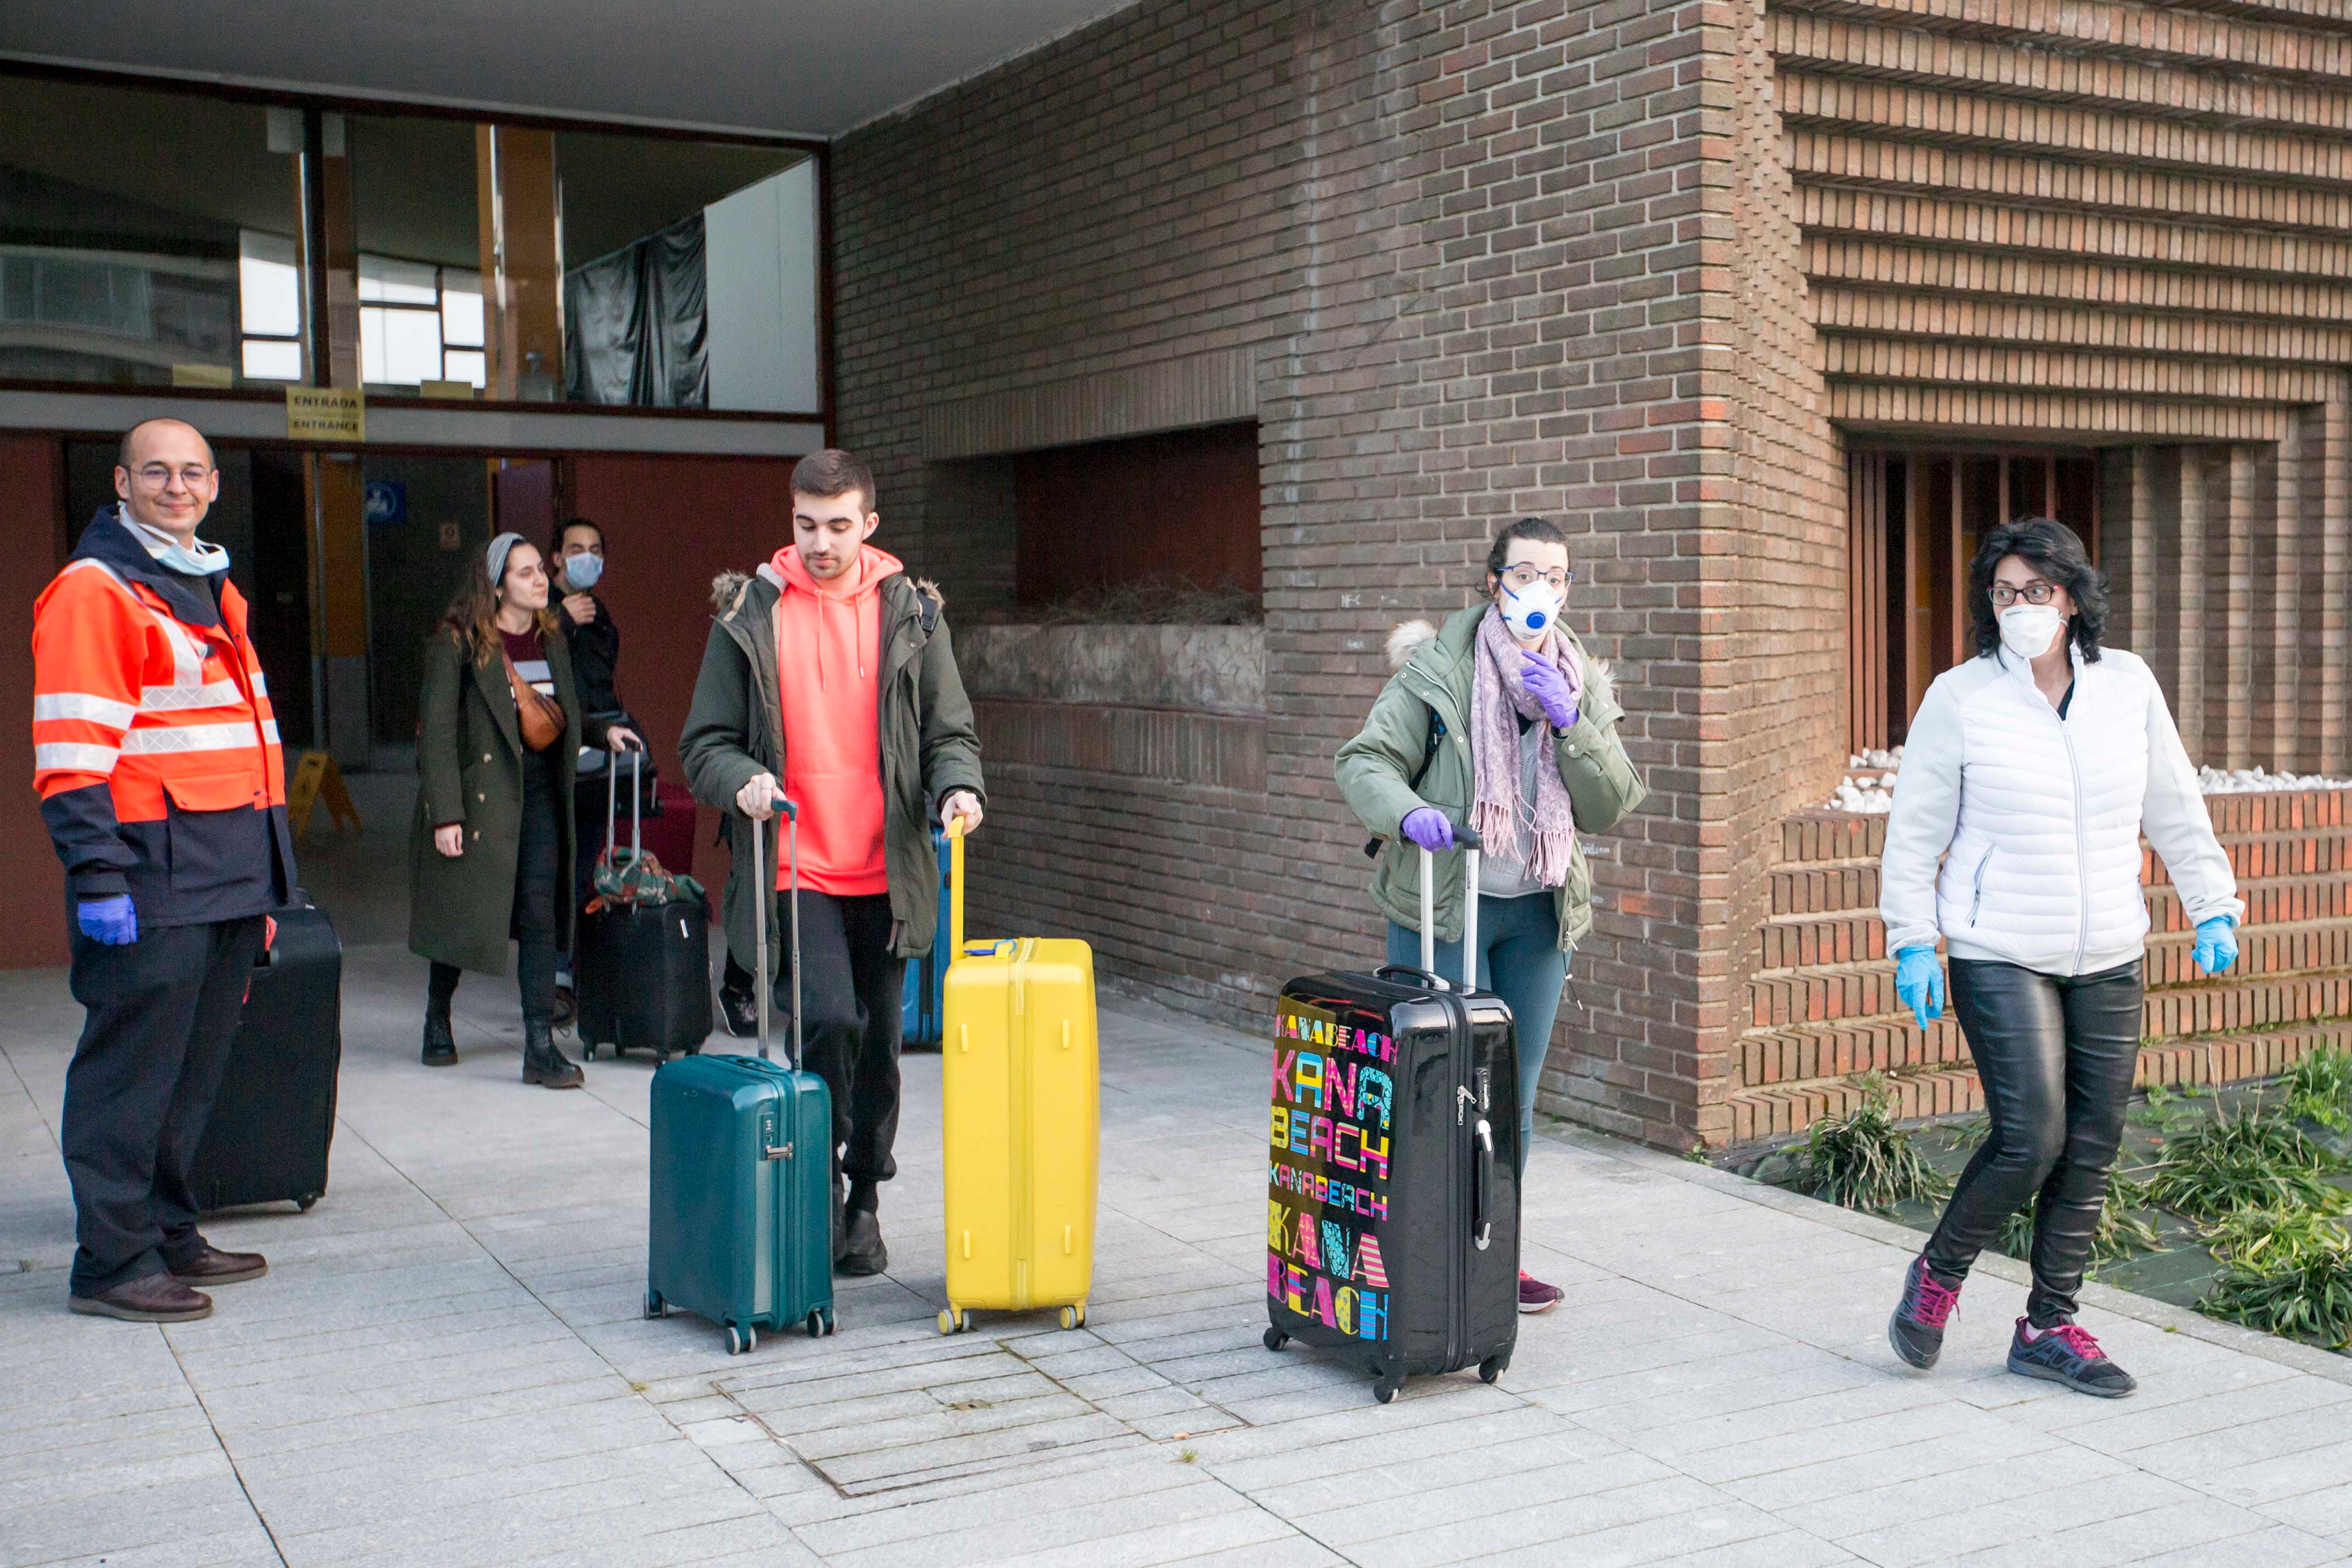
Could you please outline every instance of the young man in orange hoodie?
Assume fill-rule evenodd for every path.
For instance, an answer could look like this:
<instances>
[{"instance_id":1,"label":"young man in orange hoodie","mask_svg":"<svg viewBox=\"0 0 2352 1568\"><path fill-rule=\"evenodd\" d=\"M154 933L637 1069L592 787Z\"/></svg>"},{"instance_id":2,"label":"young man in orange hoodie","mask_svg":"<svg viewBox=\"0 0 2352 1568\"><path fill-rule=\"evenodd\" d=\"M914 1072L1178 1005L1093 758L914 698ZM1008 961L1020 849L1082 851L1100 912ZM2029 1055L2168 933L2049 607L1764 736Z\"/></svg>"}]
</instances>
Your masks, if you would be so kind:
<instances>
[{"instance_id":1,"label":"young man in orange hoodie","mask_svg":"<svg viewBox=\"0 0 2352 1568\"><path fill-rule=\"evenodd\" d=\"M980 826L983 798L977 740L936 587L909 580L897 558L866 542L879 524L871 468L847 452L826 449L801 460L792 475L793 541L751 575L723 574L713 584L718 611L679 749L696 797L726 812L738 868L751 865L749 833L765 836L764 863L775 868L771 899L791 889L792 867L774 851L776 801L790 798L797 806L804 1066L826 1078L833 1101L837 1172L835 1263L845 1274L878 1274L888 1260L877 1223L878 1184L894 1175L904 962L928 952L937 933L938 864L930 827L961 818L968 831ZM731 875L723 899L731 977L720 1001L731 1016L747 998L751 976L734 961L753 952L754 890ZM789 984L776 984L778 1005L789 1005Z\"/></svg>"}]
</instances>

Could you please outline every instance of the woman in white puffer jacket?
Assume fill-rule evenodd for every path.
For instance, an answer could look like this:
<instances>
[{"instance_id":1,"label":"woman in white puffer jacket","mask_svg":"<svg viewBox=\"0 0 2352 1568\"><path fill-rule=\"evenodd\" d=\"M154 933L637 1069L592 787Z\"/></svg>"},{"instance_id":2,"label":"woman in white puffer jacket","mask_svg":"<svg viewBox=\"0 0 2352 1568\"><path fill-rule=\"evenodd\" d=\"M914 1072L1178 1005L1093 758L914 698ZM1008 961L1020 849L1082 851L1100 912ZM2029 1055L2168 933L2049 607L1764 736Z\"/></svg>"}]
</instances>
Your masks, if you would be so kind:
<instances>
[{"instance_id":1,"label":"woman in white puffer jacket","mask_svg":"<svg viewBox=\"0 0 2352 1568\"><path fill-rule=\"evenodd\" d=\"M1971 563L1969 583L1977 656L1937 678L1910 725L1881 867L1882 910L1901 996L1923 1026L1940 1015L1945 981L1934 948L1940 934L1950 959L1952 1002L1981 1081L1992 1132L1967 1167L1927 1248L1912 1265L1888 1333L1896 1353L1916 1368L1933 1366L1966 1272L2012 1213L2033 1202L2032 1289L2009 1349L2010 1370L2112 1398L2137 1386L2073 1321L2133 1085L2142 1023L2143 959L2149 920L2140 881L2143 831L2162 857L2197 932L2195 960L2209 975L2234 962L2241 901L2163 694L2140 658L2102 646L2106 585L2071 529L2037 518L1994 528Z\"/></svg>"}]
</instances>

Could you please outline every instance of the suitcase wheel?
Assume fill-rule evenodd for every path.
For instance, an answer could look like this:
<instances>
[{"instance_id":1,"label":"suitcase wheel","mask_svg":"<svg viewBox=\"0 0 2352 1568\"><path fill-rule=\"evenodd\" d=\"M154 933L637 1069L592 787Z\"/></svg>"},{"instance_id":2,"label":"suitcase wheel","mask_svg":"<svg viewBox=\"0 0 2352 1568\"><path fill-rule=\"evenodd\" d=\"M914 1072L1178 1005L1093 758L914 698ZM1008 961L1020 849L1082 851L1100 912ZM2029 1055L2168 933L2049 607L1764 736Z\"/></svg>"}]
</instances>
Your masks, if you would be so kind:
<instances>
[{"instance_id":1,"label":"suitcase wheel","mask_svg":"<svg viewBox=\"0 0 2352 1568\"><path fill-rule=\"evenodd\" d=\"M738 1326L730 1323L727 1327L728 1352L731 1355L739 1355L756 1350L758 1341L755 1328L750 1325Z\"/></svg>"},{"instance_id":2,"label":"suitcase wheel","mask_svg":"<svg viewBox=\"0 0 2352 1568\"><path fill-rule=\"evenodd\" d=\"M668 1306L663 1297L656 1291L648 1289L646 1294L644 1314L646 1319L651 1320L665 1318L668 1315Z\"/></svg>"},{"instance_id":3,"label":"suitcase wheel","mask_svg":"<svg viewBox=\"0 0 2352 1568\"><path fill-rule=\"evenodd\" d=\"M831 1310L827 1310L824 1315L824 1332L828 1337L836 1331L836 1325L835 1317Z\"/></svg>"},{"instance_id":4,"label":"suitcase wheel","mask_svg":"<svg viewBox=\"0 0 2352 1568\"><path fill-rule=\"evenodd\" d=\"M1374 1396L1377 1402L1384 1405L1394 1401L1402 1380L1399 1374L1382 1373L1374 1385Z\"/></svg>"},{"instance_id":5,"label":"suitcase wheel","mask_svg":"<svg viewBox=\"0 0 2352 1568\"><path fill-rule=\"evenodd\" d=\"M1278 1328L1269 1326L1262 1334L1262 1342L1269 1352L1282 1352L1289 1342L1289 1336Z\"/></svg>"},{"instance_id":6,"label":"suitcase wheel","mask_svg":"<svg viewBox=\"0 0 2352 1568\"><path fill-rule=\"evenodd\" d=\"M969 1331L972 1328L970 1311L950 1309L940 1313L937 1321L940 1332L944 1335Z\"/></svg>"},{"instance_id":7,"label":"suitcase wheel","mask_svg":"<svg viewBox=\"0 0 2352 1568\"><path fill-rule=\"evenodd\" d=\"M596 1046L594 1042L583 1039L581 1044L582 1059L586 1062L593 1062L596 1058Z\"/></svg>"},{"instance_id":8,"label":"suitcase wheel","mask_svg":"<svg viewBox=\"0 0 2352 1568\"><path fill-rule=\"evenodd\" d=\"M314 1194L295 1198L299 1212L306 1213L315 1206L319 1200L320 1194Z\"/></svg>"},{"instance_id":9,"label":"suitcase wheel","mask_svg":"<svg viewBox=\"0 0 2352 1568\"><path fill-rule=\"evenodd\" d=\"M1495 1384L1501 1373L1508 1368L1510 1359L1506 1355L1497 1355L1482 1361L1478 1368L1478 1374L1483 1383Z\"/></svg>"},{"instance_id":10,"label":"suitcase wheel","mask_svg":"<svg viewBox=\"0 0 2352 1568\"><path fill-rule=\"evenodd\" d=\"M1072 1306L1065 1306L1060 1310L1059 1318L1061 1328L1066 1331L1083 1327L1087 1321L1086 1304L1082 1302Z\"/></svg>"},{"instance_id":11,"label":"suitcase wheel","mask_svg":"<svg viewBox=\"0 0 2352 1568\"><path fill-rule=\"evenodd\" d=\"M821 1338L824 1331L824 1323L823 1314L818 1310L813 1310L806 1319L805 1331L810 1338Z\"/></svg>"}]
</instances>

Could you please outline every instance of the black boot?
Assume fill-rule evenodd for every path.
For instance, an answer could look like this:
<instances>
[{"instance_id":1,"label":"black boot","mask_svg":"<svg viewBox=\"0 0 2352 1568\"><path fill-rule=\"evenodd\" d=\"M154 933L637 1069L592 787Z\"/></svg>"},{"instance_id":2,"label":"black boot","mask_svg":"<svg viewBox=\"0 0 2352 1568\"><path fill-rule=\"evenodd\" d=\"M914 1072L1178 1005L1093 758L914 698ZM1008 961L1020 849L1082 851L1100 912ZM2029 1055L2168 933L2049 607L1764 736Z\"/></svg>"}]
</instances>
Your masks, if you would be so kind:
<instances>
[{"instance_id":1,"label":"black boot","mask_svg":"<svg viewBox=\"0 0 2352 1568\"><path fill-rule=\"evenodd\" d=\"M888 1256L877 1219L877 1195L873 1184L854 1181L845 1204L844 1222L836 1243L835 1269L850 1276L871 1276L887 1270Z\"/></svg>"},{"instance_id":2,"label":"black boot","mask_svg":"<svg viewBox=\"0 0 2352 1568\"><path fill-rule=\"evenodd\" d=\"M448 1013L446 1006L439 1009L429 1008L424 1023L421 1063L429 1068L456 1066L458 1058Z\"/></svg>"},{"instance_id":3,"label":"black boot","mask_svg":"<svg viewBox=\"0 0 2352 1568\"><path fill-rule=\"evenodd\" d=\"M580 1065L564 1057L553 1040L550 1020L526 1019L522 1072L522 1082L560 1089L578 1088L584 1084L584 1071Z\"/></svg>"}]
</instances>

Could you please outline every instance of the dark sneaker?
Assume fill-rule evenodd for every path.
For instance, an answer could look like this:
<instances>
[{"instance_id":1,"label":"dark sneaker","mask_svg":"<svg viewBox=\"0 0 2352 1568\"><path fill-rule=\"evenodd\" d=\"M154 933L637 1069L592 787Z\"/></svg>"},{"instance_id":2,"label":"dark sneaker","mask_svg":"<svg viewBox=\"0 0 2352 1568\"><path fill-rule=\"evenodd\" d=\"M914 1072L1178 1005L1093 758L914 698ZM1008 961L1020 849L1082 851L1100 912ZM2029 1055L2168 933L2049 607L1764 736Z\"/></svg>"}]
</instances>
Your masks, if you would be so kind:
<instances>
[{"instance_id":1,"label":"dark sneaker","mask_svg":"<svg viewBox=\"0 0 2352 1568\"><path fill-rule=\"evenodd\" d=\"M1548 1311L1564 1299L1564 1290L1535 1279L1524 1271L1518 1273L1518 1311L1523 1314L1533 1314Z\"/></svg>"},{"instance_id":2,"label":"dark sneaker","mask_svg":"<svg viewBox=\"0 0 2352 1568\"><path fill-rule=\"evenodd\" d=\"M1889 1322L1888 1336L1893 1349L1905 1363L1921 1371L1933 1368L1940 1355L1947 1321L1957 1308L1959 1289L1942 1286L1929 1271L1923 1256L1916 1258L1907 1272L1904 1294Z\"/></svg>"},{"instance_id":3,"label":"dark sneaker","mask_svg":"<svg viewBox=\"0 0 2352 1568\"><path fill-rule=\"evenodd\" d=\"M872 1212L861 1209L848 1210L836 1267L839 1272L852 1276L868 1276L882 1273L887 1268L887 1252L880 1234L877 1215Z\"/></svg>"},{"instance_id":4,"label":"dark sneaker","mask_svg":"<svg viewBox=\"0 0 2352 1568\"><path fill-rule=\"evenodd\" d=\"M721 984L718 994L721 1025L733 1038L751 1038L757 1032L757 1006L755 995L748 986L739 989Z\"/></svg>"},{"instance_id":5,"label":"dark sneaker","mask_svg":"<svg viewBox=\"0 0 2352 1568\"><path fill-rule=\"evenodd\" d=\"M186 1264L172 1265L170 1274L184 1284L209 1289L216 1286L257 1279L268 1273L266 1258L259 1253L234 1253L222 1251L207 1244L197 1257Z\"/></svg>"},{"instance_id":6,"label":"dark sneaker","mask_svg":"<svg viewBox=\"0 0 2352 1568\"><path fill-rule=\"evenodd\" d=\"M127 1321L162 1323L189 1321L208 1318L214 1310L211 1299L165 1272L146 1275L95 1295L70 1295L69 1310L76 1314L109 1317Z\"/></svg>"},{"instance_id":7,"label":"dark sneaker","mask_svg":"<svg viewBox=\"0 0 2352 1568\"><path fill-rule=\"evenodd\" d=\"M2093 1335L2071 1322L2036 1332L2026 1318L2019 1318L2007 1361L2009 1370L2020 1374L2060 1383L2075 1391L2100 1397L2119 1398L2136 1392L2137 1381L2106 1357Z\"/></svg>"}]
</instances>

